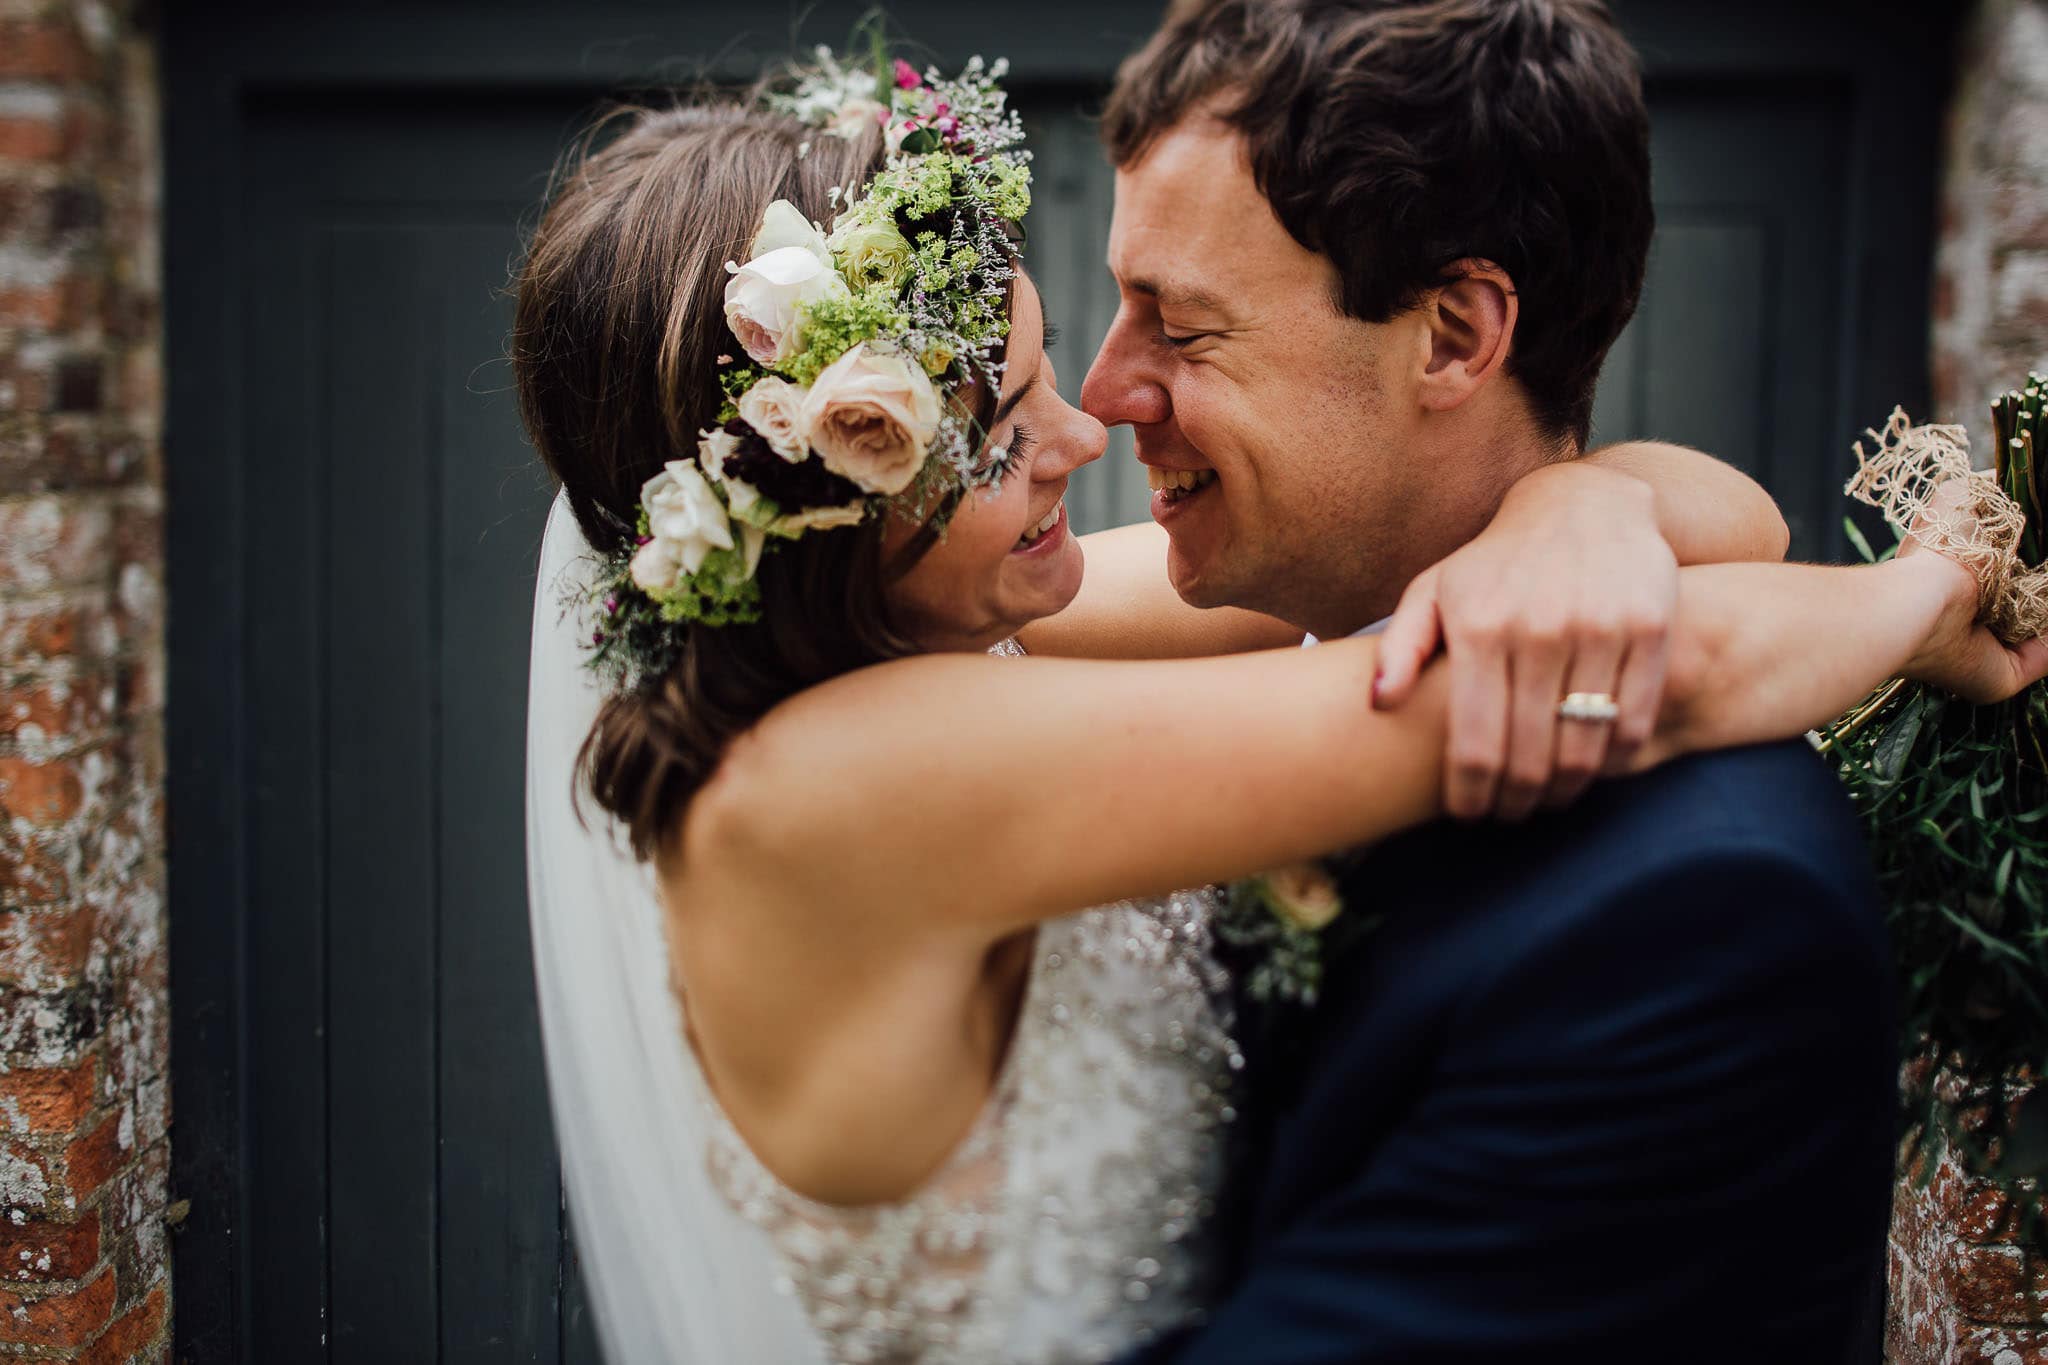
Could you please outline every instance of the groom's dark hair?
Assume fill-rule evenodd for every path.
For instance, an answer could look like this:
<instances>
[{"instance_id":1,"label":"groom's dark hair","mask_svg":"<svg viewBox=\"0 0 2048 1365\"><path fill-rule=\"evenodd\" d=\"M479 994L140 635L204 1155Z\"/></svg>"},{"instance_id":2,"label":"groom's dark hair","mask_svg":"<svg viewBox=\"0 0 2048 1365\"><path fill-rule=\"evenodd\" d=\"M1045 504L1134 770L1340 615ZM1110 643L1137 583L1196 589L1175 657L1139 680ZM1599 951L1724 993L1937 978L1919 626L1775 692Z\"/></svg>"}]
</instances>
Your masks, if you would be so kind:
<instances>
[{"instance_id":1,"label":"groom's dark hair","mask_svg":"<svg viewBox=\"0 0 2048 1365\"><path fill-rule=\"evenodd\" d=\"M1244 136L1254 178L1290 235L1333 261L1342 284L1338 306L1349 315L1380 323L1412 308L1463 258L1483 258L1510 274L1521 304L1507 372L1521 382L1544 429L1585 442L1600 364L1638 304L1652 229L1648 124L1637 58L1600 0L1176 0L1159 32L1123 65L1103 116L1104 139L1117 166L1135 163L1157 137L1193 113L1212 114Z\"/></svg>"}]
</instances>

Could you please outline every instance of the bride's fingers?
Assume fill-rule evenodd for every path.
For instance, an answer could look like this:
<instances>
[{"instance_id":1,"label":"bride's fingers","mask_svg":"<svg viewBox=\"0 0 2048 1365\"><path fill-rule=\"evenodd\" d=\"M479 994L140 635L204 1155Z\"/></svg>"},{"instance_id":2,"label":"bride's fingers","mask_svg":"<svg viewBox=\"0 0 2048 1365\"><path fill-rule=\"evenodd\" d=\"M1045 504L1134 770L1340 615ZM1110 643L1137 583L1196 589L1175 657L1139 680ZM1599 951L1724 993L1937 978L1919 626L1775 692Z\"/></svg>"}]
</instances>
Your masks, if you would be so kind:
<instances>
[{"instance_id":1,"label":"bride's fingers","mask_svg":"<svg viewBox=\"0 0 2048 1365\"><path fill-rule=\"evenodd\" d=\"M1561 637L1525 639L1513 653L1510 665L1512 682L1511 719L1506 768L1496 813L1502 820L1521 821L1537 809L1551 780L1558 742L1557 703L1572 662L1570 648Z\"/></svg>"},{"instance_id":2,"label":"bride's fingers","mask_svg":"<svg viewBox=\"0 0 2048 1365\"><path fill-rule=\"evenodd\" d=\"M2017 684L2014 691L2021 691L2048 676L2048 637L2038 637L2014 648L2012 652Z\"/></svg>"},{"instance_id":3,"label":"bride's fingers","mask_svg":"<svg viewBox=\"0 0 2048 1365\"><path fill-rule=\"evenodd\" d=\"M1485 632L1454 646L1449 653L1451 675L1444 804L1449 815L1463 819L1479 819L1493 810L1506 753L1509 705L1507 656L1498 637Z\"/></svg>"},{"instance_id":4,"label":"bride's fingers","mask_svg":"<svg viewBox=\"0 0 2048 1365\"><path fill-rule=\"evenodd\" d=\"M1394 710L1407 700L1421 671L1436 652L1441 638L1441 622L1436 591L1437 575L1433 569L1417 577L1405 591L1391 621L1381 638L1378 659L1378 674L1373 690L1372 703L1376 709Z\"/></svg>"},{"instance_id":5,"label":"bride's fingers","mask_svg":"<svg viewBox=\"0 0 2048 1365\"><path fill-rule=\"evenodd\" d=\"M1628 649L1614 694L1621 712L1610 729L1603 773L1610 776L1629 772L1637 753L1654 733L1667 675L1669 652L1668 637L1660 634L1647 643L1639 641Z\"/></svg>"},{"instance_id":6,"label":"bride's fingers","mask_svg":"<svg viewBox=\"0 0 2048 1365\"><path fill-rule=\"evenodd\" d=\"M1555 809L1579 798L1604 767L1613 732L1612 724L1560 718L1557 729L1556 764L1542 804ZM1621 696L1620 676L1623 668L1624 646L1618 638L1584 640L1578 649L1561 691Z\"/></svg>"}]
</instances>

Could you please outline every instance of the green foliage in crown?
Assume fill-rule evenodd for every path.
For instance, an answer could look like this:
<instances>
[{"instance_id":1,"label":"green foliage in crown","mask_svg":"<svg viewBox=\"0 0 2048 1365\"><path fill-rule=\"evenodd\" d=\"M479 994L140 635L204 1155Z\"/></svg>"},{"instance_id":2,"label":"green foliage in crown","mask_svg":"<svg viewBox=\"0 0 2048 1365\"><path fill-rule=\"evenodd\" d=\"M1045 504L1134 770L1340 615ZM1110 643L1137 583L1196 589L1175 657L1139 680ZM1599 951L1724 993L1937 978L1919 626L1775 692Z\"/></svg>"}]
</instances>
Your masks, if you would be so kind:
<instances>
[{"instance_id":1,"label":"green foliage in crown","mask_svg":"<svg viewBox=\"0 0 2048 1365\"><path fill-rule=\"evenodd\" d=\"M849 527L893 507L942 522L962 493L998 483L1010 463L956 397L963 389L1000 390L1014 257L1030 202L1030 156L1000 83L1007 65L974 59L951 80L897 60L855 67L821 47L787 90L767 96L768 105L830 136L857 137L879 127L888 150L887 164L863 185L834 189L829 230L783 200L770 205L744 262L729 262L724 314L736 345L720 362L721 425L701 433L696 450L669 460L642 491L637 542L605 563L597 581L590 662L620 686L637 686L673 666L688 629L752 624L762 612L756 574L763 555L798 537Z\"/></svg>"}]
</instances>

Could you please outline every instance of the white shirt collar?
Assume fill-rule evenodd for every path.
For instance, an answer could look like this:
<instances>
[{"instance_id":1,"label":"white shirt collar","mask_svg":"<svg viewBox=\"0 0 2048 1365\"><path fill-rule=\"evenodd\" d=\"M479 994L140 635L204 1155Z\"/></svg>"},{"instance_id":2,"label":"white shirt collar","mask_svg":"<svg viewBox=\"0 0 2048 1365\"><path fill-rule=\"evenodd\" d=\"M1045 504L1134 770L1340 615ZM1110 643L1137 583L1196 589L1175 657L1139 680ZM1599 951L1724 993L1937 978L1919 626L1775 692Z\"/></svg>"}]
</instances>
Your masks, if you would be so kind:
<instances>
[{"instance_id":1,"label":"white shirt collar","mask_svg":"<svg viewBox=\"0 0 2048 1365\"><path fill-rule=\"evenodd\" d=\"M1353 633L1351 639L1383 633L1392 621L1392 615L1381 619ZM1302 647L1312 647L1320 643L1320 639L1312 634L1305 634Z\"/></svg>"}]
</instances>

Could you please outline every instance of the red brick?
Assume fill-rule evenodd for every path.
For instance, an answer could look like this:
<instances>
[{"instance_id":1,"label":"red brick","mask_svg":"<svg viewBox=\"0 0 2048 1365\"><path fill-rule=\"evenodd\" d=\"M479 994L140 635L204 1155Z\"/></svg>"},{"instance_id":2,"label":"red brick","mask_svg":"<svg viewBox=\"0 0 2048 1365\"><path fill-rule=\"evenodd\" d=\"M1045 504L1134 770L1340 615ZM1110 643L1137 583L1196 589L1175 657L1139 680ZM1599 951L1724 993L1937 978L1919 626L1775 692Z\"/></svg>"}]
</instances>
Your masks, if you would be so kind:
<instances>
[{"instance_id":1,"label":"red brick","mask_svg":"<svg viewBox=\"0 0 2048 1365\"><path fill-rule=\"evenodd\" d=\"M0 1071L0 1115L5 1117L10 1132L36 1134L71 1133L93 1107L98 1060L89 1057L77 1065L58 1069L26 1068Z\"/></svg>"},{"instance_id":2,"label":"red brick","mask_svg":"<svg viewBox=\"0 0 2048 1365\"><path fill-rule=\"evenodd\" d=\"M65 1150L65 1189L72 1197L83 1202L123 1169L136 1153L122 1142L121 1113L109 1114L90 1132L72 1142Z\"/></svg>"},{"instance_id":3,"label":"red brick","mask_svg":"<svg viewBox=\"0 0 2048 1365\"><path fill-rule=\"evenodd\" d=\"M115 510L106 498L55 495L0 501L0 590L35 591L64 584L107 583L114 560Z\"/></svg>"},{"instance_id":4,"label":"red brick","mask_svg":"<svg viewBox=\"0 0 2048 1365\"><path fill-rule=\"evenodd\" d=\"M68 143L68 130L64 122L34 117L0 117L0 160L57 163L64 159Z\"/></svg>"},{"instance_id":5,"label":"red brick","mask_svg":"<svg viewBox=\"0 0 2048 1365\"><path fill-rule=\"evenodd\" d=\"M86 1278L100 1259L101 1217L96 1209L69 1223L33 1217L19 1224L0 1218L0 1281L43 1283Z\"/></svg>"},{"instance_id":6,"label":"red brick","mask_svg":"<svg viewBox=\"0 0 2048 1365\"><path fill-rule=\"evenodd\" d=\"M1941 1365L2048 1365L2048 1330L1964 1325L1958 1333L1955 1344Z\"/></svg>"},{"instance_id":7,"label":"red brick","mask_svg":"<svg viewBox=\"0 0 2048 1365\"><path fill-rule=\"evenodd\" d=\"M10 917L24 913L24 907L60 902L71 893L71 878L62 850L64 839L17 836L13 831L0 826L0 913Z\"/></svg>"},{"instance_id":8,"label":"red brick","mask_svg":"<svg viewBox=\"0 0 2048 1365\"><path fill-rule=\"evenodd\" d=\"M17 910L0 916L0 984L24 986L36 990L52 990L78 983L95 946L98 915L91 906L80 906L73 909L41 911Z\"/></svg>"},{"instance_id":9,"label":"red brick","mask_svg":"<svg viewBox=\"0 0 2048 1365\"><path fill-rule=\"evenodd\" d=\"M44 681L12 688L0 687L0 737L24 738L34 731L46 740L94 734L107 725L112 687L108 680L87 674L74 678Z\"/></svg>"},{"instance_id":10,"label":"red brick","mask_svg":"<svg viewBox=\"0 0 2048 1365\"><path fill-rule=\"evenodd\" d=\"M1971 1246L1952 1242L1944 1248L1928 1278L1935 1293L1960 1315L1983 1323L2029 1325L2048 1320L2048 1274L2018 1246Z\"/></svg>"},{"instance_id":11,"label":"red brick","mask_svg":"<svg viewBox=\"0 0 2048 1365\"><path fill-rule=\"evenodd\" d=\"M108 1325L116 1302L116 1281L110 1268L74 1290L35 1294L0 1288L0 1341L17 1344L69 1348L85 1346Z\"/></svg>"},{"instance_id":12,"label":"red brick","mask_svg":"<svg viewBox=\"0 0 2048 1365\"><path fill-rule=\"evenodd\" d=\"M75 657L101 657L116 644L116 637L109 593L102 587L72 594L67 600L24 606L0 602L0 656L16 662Z\"/></svg>"},{"instance_id":13,"label":"red brick","mask_svg":"<svg viewBox=\"0 0 2048 1365\"><path fill-rule=\"evenodd\" d=\"M139 1357L154 1358L143 1354L156 1346L165 1329L167 1301L164 1286L158 1285L149 1295L114 1322L92 1348L77 1358L85 1365L126 1365Z\"/></svg>"},{"instance_id":14,"label":"red brick","mask_svg":"<svg viewBox=\"0 0 2048 1365\"><path fill-rule=\"evenodd\" d=\"M62 289L55 285L31 286L15 285L0 289L0 324L47 331L58 327L65 315L65 297ZM7 122L0 119L0 157L6 154Z\"/></svg>"},{"instance_id":15,"label":"red brick","mask_svg":"<svg viewBox=\"0 0 2048 1365\"><path fill-rule=\"evenodd\" d=\"M21 758L0 757L0 811L28 821L49 824L69 819L78 813L84 801L84 788L76 764L63 760L40 763Z\"/></svg>"},{"instance_id":16,"label":"red brick","mask_svg":"<svg viewBox=\"0 0 2048 1365\"><path fill-rule=\"evenodd\" d=\"M15 22L0 24L0 77L56 82L87 79L96 73L97 62L82 40L74 23L47 20L42 22Z\"/></svg>"}]
</instances>

